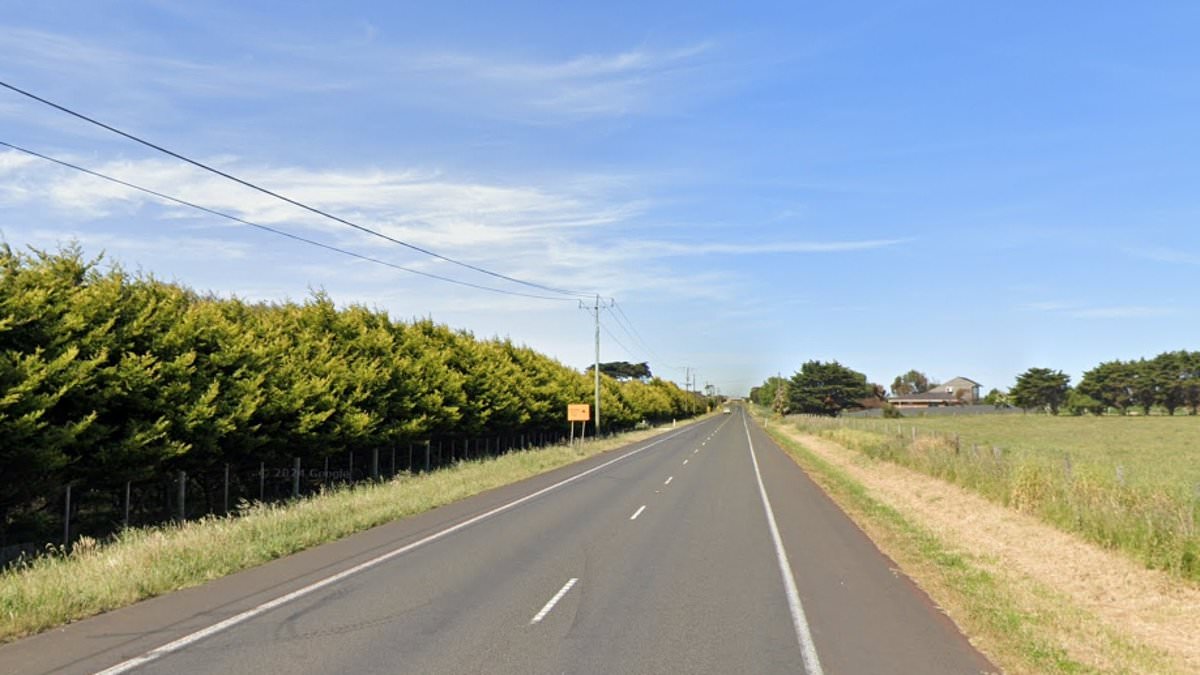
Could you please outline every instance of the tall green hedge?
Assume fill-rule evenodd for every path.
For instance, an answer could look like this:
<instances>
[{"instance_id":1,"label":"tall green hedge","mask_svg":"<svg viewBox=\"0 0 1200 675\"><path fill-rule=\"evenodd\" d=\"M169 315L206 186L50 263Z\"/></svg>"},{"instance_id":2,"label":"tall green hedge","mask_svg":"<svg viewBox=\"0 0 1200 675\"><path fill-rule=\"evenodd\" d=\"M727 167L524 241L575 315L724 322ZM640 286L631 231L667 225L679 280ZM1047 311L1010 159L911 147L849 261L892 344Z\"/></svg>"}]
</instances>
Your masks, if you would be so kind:
<instances>
[{"instance_id":1,"label":"tall green hedge","mask_svg":"<svg viewBox=\"0 0 1200 675\"><path fill-rule=\"evenodd\" d=\"M22 253L3 245L0 260L0 525L14 510L31 508L67 483L112 485L174 471L202 472L225 463L242 465L302 458L307 466L338 454L432 438L472 438L562 431L567 403L591 401L591 377L510 340L484 339L428 321L397 322L382 311L355 305L341 310L322 292L301 303L266 304L214 297L87 259L76 246L54 253ZM673 384L662 380L618 382L605 377L602 389L603 416L608 431L687 415L695 401Z\"/></svg>"}]
</instances>

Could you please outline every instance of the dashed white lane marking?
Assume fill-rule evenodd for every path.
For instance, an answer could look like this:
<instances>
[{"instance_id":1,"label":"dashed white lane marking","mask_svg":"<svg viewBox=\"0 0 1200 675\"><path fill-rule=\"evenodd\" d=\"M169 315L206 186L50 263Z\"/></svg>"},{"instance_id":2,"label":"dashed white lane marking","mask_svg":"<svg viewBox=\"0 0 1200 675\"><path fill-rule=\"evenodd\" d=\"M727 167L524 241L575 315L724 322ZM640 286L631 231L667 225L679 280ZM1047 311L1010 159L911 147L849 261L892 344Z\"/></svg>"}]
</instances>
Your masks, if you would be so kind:
<instances>
[{"instance_id":1,"label":"dashed white lane marking","mask_svg":"<svg viewBox=\"0 0 1200 675\"><path fill-rule=\"evenodd\" d=\"M686 428L657 439L641 447L531 493L388 552L247 610L101 671L95 675L120 675L168 655L292 601L334 584L346 578L464 529L476 523L509 510L631 457L688 432Z\"/></svg>"},{"instance_id":2,"label":"dashed white lane marking","mask_svg":"<svg viewBox=\"0 0 1200 675\"><path fill-rule=\"evenodd\" d=\"M631 521L636 520L641 513L647 508L643 505L634 512L630 518Z\"/></svg>"},{"instance_id":3,"label":"dashed white lane marking","mask_svg":"<svg viewBox=\"0 0 1200 675\"><path fill-rule=\"evenodd\" d=\"M530 621L531 625L541 622L544 618L562 598L577 582L579 578L570 578L564 585L542 608Z\"/></svg>"},{"instance_id":4,"label":"dashed white lane marking","mask_svg":"<svg viewBox=\"0 0 1200 675\"><path fill-rule=\"evenodd\" d=\"M797 585L791 567L763 481L747 422L743 417L745 432L762 503L766 514L769 528L774 544L797 639L801 648L804 666L808 675L824 675L818 656L813 639L799 595Z\"/></svg>"},{"instance_id":5,"label":"dashed white lane marking","mask_svg":"<svg viewBox=\"0 0 1200 675\"><path fill-rule=\"evenodd\" d=\"M686 458L683 462L684 465L688 464L689 460L687 459Z\"/></svg>"},{"instance_id":6,"label":"dashed white lane marking","mask_svg":"<svg viewBox=\"0 0 1200 675\"><path fill-rule=\"evenodd\" d=\"M673 476L670 476L665 480L664 485L668 485L672 482L673 478Z\"/></svg>"},{"instance_id":7,"label":"dashed white lane marking","mask_svg":"<svg viewBox=\"0 0 1200 675\"><path fill-rule=\"evenodd\" d=\"M699 451L698 447L697 449L694 450L694 454L698 453Z\"/></svg>"}]
</instances>

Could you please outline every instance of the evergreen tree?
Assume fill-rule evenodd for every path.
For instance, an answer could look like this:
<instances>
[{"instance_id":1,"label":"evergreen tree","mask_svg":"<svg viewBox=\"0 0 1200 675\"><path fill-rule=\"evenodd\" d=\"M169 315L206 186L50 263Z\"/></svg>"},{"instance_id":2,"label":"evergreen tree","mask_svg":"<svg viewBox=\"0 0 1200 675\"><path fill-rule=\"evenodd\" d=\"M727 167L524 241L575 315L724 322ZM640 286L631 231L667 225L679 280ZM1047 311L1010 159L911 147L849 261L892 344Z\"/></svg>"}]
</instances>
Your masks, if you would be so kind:
<instances>
[{"instance_id":1,"label":"evergreen tree","mask_svg":"<svg viewBox=\"0 0 1200 675\"><path fill-rule=\"evenodd\" d=\"M1016 385L1009 392L1014 404L1025 409L1044 408L1056 415L1060 406L1066 401L1070 377L1060 371L1055 371L1045 368L1031 368L1017 377Z\"/></svg>"},{"instance_id":2,"label":"evergreen tree","mask_svg":"<svg viewBox=\"0 0 1200 675\"><path fill-rule=\"evenodd\" d=\"M805 363L791 379L788 386L789 407L792 412L836 416L844 409L857 406L861 400L871 395L872 391L865 375L841 365L836 361L825 363L813 360Z\"/></svg>"}]
</instances>

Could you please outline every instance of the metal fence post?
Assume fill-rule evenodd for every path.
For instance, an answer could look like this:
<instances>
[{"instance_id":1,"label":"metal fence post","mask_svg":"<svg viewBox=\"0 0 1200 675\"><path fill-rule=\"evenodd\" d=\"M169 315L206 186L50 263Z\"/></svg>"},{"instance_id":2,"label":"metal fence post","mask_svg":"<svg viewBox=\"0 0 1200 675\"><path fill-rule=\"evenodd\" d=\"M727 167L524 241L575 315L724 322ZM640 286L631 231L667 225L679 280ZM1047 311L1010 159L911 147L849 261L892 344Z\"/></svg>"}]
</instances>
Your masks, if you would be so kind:
<instances>
[{"instance_id":1,"label":"metal fence post","mask_svg":"<svg viewBox=\"0 0 1200 675\"><path fill-rule=\"evenodd\" d=\"M431 441L427 440L425 443L425 456L424 469L427 473L430 469L431 442Z\"/></svg>"},{"instance_id":2,"label":"metal fence post","mask_svg":"<svg viewBox=\"0 0 1200 675\"><path fill-rule=\"evenodd\" d=\"M260 462L260 502L265 501L265 462Z\"/></svg>"},{"instance_id":3,"label":"metal fence post","mask_svg":"<svg viewBox=\"0 0 1200 675\"><path fill-rule=\"evenodd\" d=\"M353 475L354 466L353 455L353 451L348 451L348 483L352 483L354 478Z\"/></svg>"},{"instance_id":4,"label":"metal fence post","mask_svg":"<svg viewBox=\"0 0 1200 675\"><path fill-rule=\"evenodd\" d=\"M65 494L64 524L63 535L63 545L64 549L68 546L70 539L71 494L72 486L67 483Z\"/></svg>"},{"instance_id":5,"label":"metal fence post","mask_svg":"<svg viewBox=\"0 0 1200 675\"><path fill-rule=\"evenodd\" d=\"M379 476L379 452L377 447L372 448L371 465L371 474L373 480L378 480Z\"/></svg>"},{"instance_id":6,"label":"metal fence post","mask_svg":"<svg viewBox=\"0 0 1200 675\"><path fill-rule=\"evenodd\" d=\"M396 445L397 444L393 443L391 449L391 469L390 473L393 478L396 474Z\"/></svg>"},{"instance_id":7,"label":"metal fence post","mask_svg":"<svg viewBox=\"0 0 1200 675\"><path fill-rule=\"evenodd\" d=\"M186 520L186 471L180 470L178 473L178 508L179 512L178 516L180 521Z\"/></svg>"},{"instance_id":8,"label":"metal fence post","mask_svg":"<svg viewBox=\"0 0 1200 675\"><path fill-rule=\"evenodd\" d=\"M329 482L329 459L327 455L324 461L324 468L322 476L322 485L327 487Z\"/></svg>"},{"instance_id":9,"label":"metal fence post","mask_svg":"<svg viewBox=\"0 0 1200 675\"><path fill-rule=\"evenodd\" d=\"M229 509L229 490L230 468L229 464L227 462L224 466L223 488L224 513L228 515Z\"/></svg>"},{"instance_id":10,"label":"metal fence post","mask_svg":"<svg viewBox=\"0 0 1200 675\"><path fill-rule=\"evenodd\" d=\"M301 458L297 457L294 460L292 494L293 498L298 498L300 493Z\"/></svg>"}]
</instances>

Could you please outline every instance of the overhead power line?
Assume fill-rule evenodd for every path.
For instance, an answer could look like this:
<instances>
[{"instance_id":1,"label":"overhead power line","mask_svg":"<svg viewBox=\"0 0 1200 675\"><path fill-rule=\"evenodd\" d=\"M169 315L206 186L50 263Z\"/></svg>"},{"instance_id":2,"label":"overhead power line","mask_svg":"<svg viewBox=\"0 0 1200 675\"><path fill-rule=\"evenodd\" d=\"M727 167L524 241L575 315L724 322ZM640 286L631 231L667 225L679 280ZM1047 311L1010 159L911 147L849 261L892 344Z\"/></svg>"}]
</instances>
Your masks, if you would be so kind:
<instances>
[{"instance_id":1,"label":"overhead power line","mask_svg":"<svg viewBox=\"0 0 1200 675\"><path fill-rule=\"evenodd\" d=\"M257 223L220 211L107 175L69 162L0 140L1 146L134 190L142 192L167 201L191 208L280 236L344 255L401 271L449 283L495 293L544 300L574 302L572 298L545 296L486 286L406 267L314 240L279 229Z\"/></svg>"},{"instance_id":2,"label":"overhead power line","mask_svg":"<svg viewBox=\"0 0 1200 675\"><path fill-rule=\"evenodd\" d=\"M434 258L499 279L549 292L572 296L591 297L593 293L557 288L524 280L497 272L441 254L426 248L395 238L271 190L149 141L3 81L0 81L0 86L130 140L184 162L315 214L368 234Z\"/></svg>"},{"instance_id":3,"label":"overhead power line","mask_svg":"<svg viewBox=\"0 0 1200 675\"><path fill-rule=\"evenodd\" d=\"M611 299L611 307L607 308L610 314L624 333L629 336L631 340L641 348L651 360L662 361L658 355L641 336L640 332L636 328L628 317L623 311L615 299ZM615 314L613 311L614 307L616 310Z\"/></svg>"},{"instance_id":4,"label":"overhead power line","mask_svg":"<svg viewBox=\"0 0 1200 675\"><path fill-rule=\"evenodd\" d=\"M637 357L634 353L619 340L613 332L609 330L607 326L602 321L600 324L602 330L630 357L636 359Z\"/></svg>"},{"instance_id":5,"label":"overhead power line","mask_svg":"<svg viewBox=\"0 0 1200 675\"><path fill-rule=\"evenodd\" d=\"M622 307L614 299L613 304L614 307L620 315L634 332L637 337L649 351L649 345L642 339L640 334L633 325L632 322L624 312Z\"/></svg>"}]
</instances>

